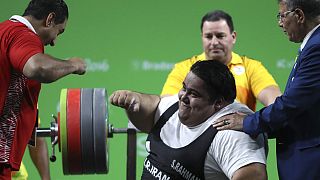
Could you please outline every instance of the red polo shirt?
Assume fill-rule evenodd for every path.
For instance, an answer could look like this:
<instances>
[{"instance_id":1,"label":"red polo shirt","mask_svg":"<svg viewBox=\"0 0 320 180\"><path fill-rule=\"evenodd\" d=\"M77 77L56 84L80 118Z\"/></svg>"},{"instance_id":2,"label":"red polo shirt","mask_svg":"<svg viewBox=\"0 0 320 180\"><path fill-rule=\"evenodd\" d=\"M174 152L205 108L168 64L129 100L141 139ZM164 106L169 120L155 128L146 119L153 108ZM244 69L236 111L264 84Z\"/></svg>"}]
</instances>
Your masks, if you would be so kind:
<instances>
[{"instance_id":1,"label":"red polo shirt","mask_svg":"<svg viewBox=\"0 0 320 180\"><path fill-rule=\"evenodd\" d=\"M38 53L44 53L44 47L38 35L28 28L25 24L18 22L13 22L9 20L0 23L0 164L10 164L13 170L19 169L22 158L27 144L32 132L36 120L37 104L39 94L41 86L39 82L27 79L22 73L24 65L30 57Z\"/></svg>"}]
</instances>

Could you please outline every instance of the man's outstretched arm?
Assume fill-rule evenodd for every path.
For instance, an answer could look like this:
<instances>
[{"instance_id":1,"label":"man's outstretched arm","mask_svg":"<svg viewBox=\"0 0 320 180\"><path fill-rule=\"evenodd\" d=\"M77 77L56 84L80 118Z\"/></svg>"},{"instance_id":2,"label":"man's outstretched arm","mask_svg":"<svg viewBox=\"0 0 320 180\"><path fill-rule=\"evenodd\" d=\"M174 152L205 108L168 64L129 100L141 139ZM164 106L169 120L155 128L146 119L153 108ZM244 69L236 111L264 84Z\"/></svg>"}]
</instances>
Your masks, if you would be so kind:
<instances>
[{"instance_id":1,"label":"man's outstretched arm","mask_svg":"<svg viewBox=\"0 0 320 180\"><path fill-rule=\"evenodd\" d=\"M140 130L144 132L150 132L150 131L154 124L154 118L157 107L160 101L160 96L140 93L126 90L118 90L113 93L109 98L109 102L114 105L122 108L126 110L127 115L130 121Z\"/></svg>"}]
</instances>

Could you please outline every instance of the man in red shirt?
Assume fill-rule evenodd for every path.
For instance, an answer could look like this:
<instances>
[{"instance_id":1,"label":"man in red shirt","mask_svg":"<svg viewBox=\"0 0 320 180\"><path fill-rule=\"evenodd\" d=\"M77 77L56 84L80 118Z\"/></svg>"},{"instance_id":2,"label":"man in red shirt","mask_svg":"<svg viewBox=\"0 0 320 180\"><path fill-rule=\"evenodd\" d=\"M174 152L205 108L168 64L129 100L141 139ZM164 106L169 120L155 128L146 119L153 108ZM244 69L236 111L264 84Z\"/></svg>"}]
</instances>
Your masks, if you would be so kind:
<instances>
[{"instance_id":1,"label":"man in red shirt","mask_svg":"<svg viewBox=\"0 0 320 180\"><path fill-rule=\"evenodd\" d=\"M78 58L71 58L68 60L62 60L44 53L44 46L49 45L54 46L57 36L63 33L68 19L68 8L63 0L31 0L23 15L19 16L15 15L0 24L0 121L0 179L11 179L11 170L18 170L27 144L31 136L36 121L38 97L42 83L50 83L70 74L84 74L86 70L86 65L82 59Z\"/></svg>"}]
</instances>

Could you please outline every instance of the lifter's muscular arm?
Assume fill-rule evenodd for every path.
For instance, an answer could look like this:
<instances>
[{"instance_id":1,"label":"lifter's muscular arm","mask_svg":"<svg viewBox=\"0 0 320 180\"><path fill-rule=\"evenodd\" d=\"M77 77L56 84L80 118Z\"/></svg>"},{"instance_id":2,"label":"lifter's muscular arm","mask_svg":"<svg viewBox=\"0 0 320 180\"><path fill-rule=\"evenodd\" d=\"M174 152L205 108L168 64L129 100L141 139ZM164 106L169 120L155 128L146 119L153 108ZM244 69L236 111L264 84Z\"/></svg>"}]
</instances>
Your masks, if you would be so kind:
<instances>
[{"instance_id":1,"label":"lifter's muscular arm","mask_svg":"<svg viewBox=\"0 0 320 180\"><path fill-rule=\"evenodd\" d=\"M242 167L235 172L232 178L232 180L267 180L267 176L266 167L264 164L260 163L254 163L247 165L243 167Z\"/></svg>"},{"instance_id":2,"label":"lifter's muscular arm","mask_svg":"<svg viewBox=\"0 0 320 180\"><path fill-rule=\"evenodd\" d=\"M153 126L154 124L154 118L157 107L160 101L160 97L157 95L144 94L136 92L125 90L119 90L117 91L116 91L111 95L109 99L110 103L114 105L122 108L126 110L127 115L131 122L140 130L144 132L149 132Z\"/></svg>"},{"instance_id":3,"label":"lifter's muscular arm","mask_svg":"<svg viewBox=\"0 0 320 180\"><path fill-rule=\"evenodd\" d=\"M29 78L32 79L36 80L42 83L48 83L53 82L69 74L77 74L81 75L85 73L86 69L86 65L84 61L80 58L72 58L68 60L62 60L58 59L46 54L40 53L38 53L29 58L29 59L26 63L23 69L23 74Z\"/></svg>"}]
</instances>

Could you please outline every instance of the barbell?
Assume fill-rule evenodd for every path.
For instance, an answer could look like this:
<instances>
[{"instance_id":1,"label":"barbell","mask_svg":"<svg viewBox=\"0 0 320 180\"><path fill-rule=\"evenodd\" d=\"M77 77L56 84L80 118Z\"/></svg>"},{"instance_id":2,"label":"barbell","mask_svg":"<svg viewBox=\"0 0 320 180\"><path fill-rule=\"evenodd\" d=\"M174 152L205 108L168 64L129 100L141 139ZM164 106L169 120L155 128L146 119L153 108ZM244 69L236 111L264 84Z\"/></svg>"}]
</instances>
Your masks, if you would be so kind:
<instances>
[{"instance_id":1,"label":"barbell","mask_svg":"<svg viewBox=\"0 0 320 180\"><path fill-rule=\"evenodd\" d=\"M107 174L109 170L108 143L108 138L113 137L113 133L125 133L128 135L127 142L127 179L135 179L136 159L136 129L132 128L115 128L110 124L108 122L108 113L107 94L105 88L83 88L79 89L62 89L60 95L60 111L57 116L53 116L54 120L51 123L49 128L38 128L35 134L39 137L51 137L52 153L50 160L54 162L56 160L55 151L55 145L58 144L59 150L62 154L62 160L63 172L65 175L74 174Z\"/></svg>"}]
</instances>

